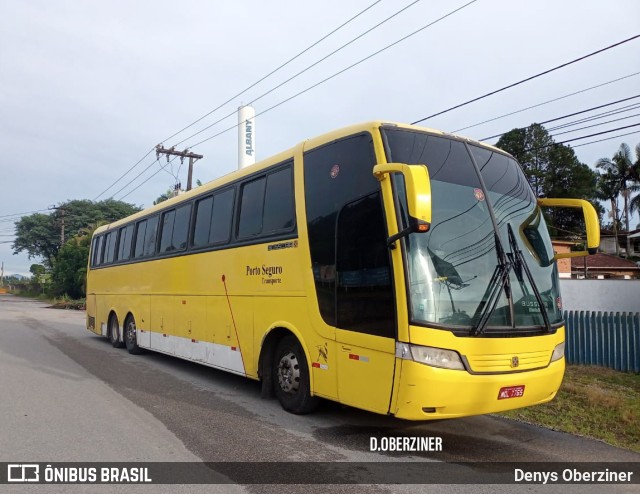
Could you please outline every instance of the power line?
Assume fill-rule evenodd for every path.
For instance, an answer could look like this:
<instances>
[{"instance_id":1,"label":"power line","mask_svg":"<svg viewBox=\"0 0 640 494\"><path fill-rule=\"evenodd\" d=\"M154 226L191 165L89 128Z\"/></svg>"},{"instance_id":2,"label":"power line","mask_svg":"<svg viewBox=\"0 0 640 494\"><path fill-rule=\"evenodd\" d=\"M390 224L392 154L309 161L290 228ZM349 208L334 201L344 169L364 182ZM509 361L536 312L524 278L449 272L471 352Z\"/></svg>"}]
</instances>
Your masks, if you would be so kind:
<instances>
[{"instance_id":1,"label":"power line","mask_svg":"<svg viewBox=\"0 0 640 494\"><path fill-rule=\"evenodd\" d=\"M631 135L638 134L640 133L640 131L633 131L635 132L631 132L614 136L597 140L572 146L570 147L575 148L592 144L605 141L611 140Z\"/></svg>"},{"instance_id":2,"label":"power line","mask_svg":"<svg viewBox=\"0 0 640 494\"><path fill-rule=\"evenodd\" d=\"M417 34L478 1L479 0L473 0L453 10L407 35L384 47L352 64L328 77L264 110L255 114L256 117L265 114L270 111L321 85L328 81L366 61L394 46ZM193 148L230 131L238 127L239 124L235 124L227 128L194 144L190 145L189 148ZM128 195L159 173L160 170L139 184L137 187L127 194ZM129 186L139 175L128 183ZM151 167L151 165L141 172L143 173ZM126 187L121 188L115 195ZM126 195L120 198L122 199L127 196Z\"/></svg>"},{"instance_id":3,"label":"power line","mask_svg":"<svg viewBox=\"0 0 640 494\"><path fill-rule=\"evenodd\" d=\"M285 85L324 61L366 35L400 14L420 1L421 0L414 0L414 1L386 18L380 22L352 39L327 55L323 57L287 79L249 102L250 106L251 105ZM236 114L236 110L235 110L213 123L201 129L197 132L176 143L174 146L178 146L182 144L212 127Z\"/></svg>"},{"instance_id":4,"label":"power line","mask_svg":"<svg viewBox=\"0 0 640 494\"><path fill-rule=\"evenodd\" d=\"M130 185L148 170L155 164L159 162L158 158L152 162L144 169L137 175L126 184L111 196L115 196L125 189ZM161 166L161 168L158 172L166 168L168 164L173 162L173 158L165 166ZM158 173L154 173L153 177ZM148 179L143 182L144 184ZM124 197L127 196L123 196L120 200Z\"/></svg>"},{"instance_id":5,"label":"power line","mask_svg":"<svg viewBox=\"0 0 640 494\"><path fill-rule=\"evenodd\" d=\"M584 123L624 113L635 110L640 108L640 103L635 103L627 105L614 109L610 110L587 117L581 118L562 124L547 128L547 131L553 131L562 129Z\"/></svg>"},{"instance_id":6,"label":"power line","mask_svg":"<svg viewBox=\"0 0 640 494\"><path fill-rule=\"evenodd\" d=\"M230 98L220 105L194 121L177 132L166 138L161 142L168 141L199 122L257 85L286 66L293 61L335 33L383 0L377 0L354 16L349 19L339 26L276 68L246 88ZM151 154L155 151L155 145L141 158L114 182L102 192L93 199L96 200L119 182Z\"/></svg>"},{"instance_id":7,"label":"power line","mask_svg":"<svg viewBox=\"0 0 640 494\"><path fill-rule=\"evenodd\" d=\"M94 198L94 201L98 199L110 189L116 185L121 180L135 168L144 160L154 151L155 151L155 147L152 147L149 151L132 166L123 174L100 194Z\"/></svg>"},{"instance_id":8,"label":"power line","mask_svg":"<svg viewBox=\"0 0 640 494\"><path fill-rule=\"evenodd\" d=\"M306 48L249 86L233 96L215 108L177 132L166 138L162 141L168 141L215 112L224 106L240 96L283 68L320 43L369 10L383 0L378 0L373 3L318 40L310 45Z\"/></svg>"},{"instance_id":9,"label":"power line","mask_svg":"<svg viewBox=\"0 0 640 494\"><path fill-rule=\"evenodd\" d=\"M519 113L554 102L601 87L632 77L639 75L640 71L612 80L574 92L524 108L508 113L461 128L451 131L455 133L485 124L491 122Z\"/></svg>"},{"instance_id":10,"label":"power line","mask_svg":"<svg viewBox=\"0 0 640 494\"><path fill-rule=\"evenodd\" d=\"M46 211L49 209L42 209L38 210L24 212L11 214L1 215L0 214L0 218L5 218L12 217L21 216L38 213L39 212Z\"/></svg>"},{"instance_id":11,"label":"power line","mask_svg":"<svg viewBox=\"0 0 640 494\"><path fill-rule=\"evenodd\" d=\"M428 119L435 117L483 99L519 85L560 69L588 58L616 47L640 37L640 34L634 36L586 55L534 75L485 94L441 111L412 122L412 124L416 124Z\"/></svg>"},{"instance_id":12,"label":"power line","mask_svg":"<svg viewBox=\"0 0 640 494\"><path fill-rule=\"evenodd\" d=\"M571 235L575 237L579 237L580 238L585 237L585 234L583 233L578 232L574 232L564 229L558 227L554 225L551 227L557 231L566 233Z\"/></svg>"},{"instance_id":13,"label":"power line","mask_svg":"<svg viewBox=\"0 0 640 494\"><path fill-rule=\"evenodd\" d=\"M598 127L606 124L615 122L635 117L640 116L640 114L635 114L628 116L610 120L603 122L573 129L564 131L565 132L560 132L553 134L554 137L560 135L568 133L576 132L582 130L588 129L589 128Z\"/></svg>"},{"instance_id":14,"label":"power line","mask_svg":"<svg viewBox=\"0 0 640 494\"><path fill-rule=\"evenodd\" d=\"M615 101L605 104L593 107L587 109L557 117L544 121L537 123L540 125L560 120L595 110L616 104L634 99L640 98L640 94L634 96ZM492 136L480 139L481 141L485 141L499 137L500 137L508 132L497 134Z\"/></svg>"},{"instance_id":15,"label":"power line","mask_svg":"<svg viewBox=\"0 0 640 494\"><path fill-rule=\"evenodd\" d=\"M610 116L631 111L640 108L640 103L628 105L621 108L605 112L592 116L571 121L564 124L552 127L549 127L545 129L552 137L558 135L573 132L587 128L599 126L616 121L631 118L639 114L636 114L616 119L598 123L593 125L575 129L568 130L564 132L559 132L551 134L554 131L569 128L579 124L601 119ZM491 137L493 138L505 135L507 132ZM484 142L492 138L484 138L480 140Z\"/></svg>"},{"instance_id":16,"label":"power line","mask_svg":"<svg viewBox=\"0 0 640 494\"><path fill-rule=\"evenodd\" d=\"M119 200L122 200L131 194L154 177L159 173L165 169L168 165L176 159L176 157L173 157L167 164L163 166L161 165L160 169L158 170L138 185L133 189L125 194L126 195L121 196ZM143 172L149 169L150 167L149 165ZM133 181L133 180L128 184L129 186ZM159 165L159 160L158 163Z\"/></svg>"},{"instance_id":17,"label":"power line","mask_svg":"<svg viewBox=\"0 0 640 494\"><path fill-rule=\"evenodd\" d=\"M463 9L476 2L478 0L473 0L469 2L422 27L369 55L339 71L330 76L282 101L256 114L256 117L264 114L278 107L315 88L370 59L426 29ZM239 124L234 125L197 143L190 146L192 148L202 144L237 127Z\"/></svg>"},{"instance_id":18,"label":"power line","mask_svg":"<svg viewBox=\"0 0 640 494\"><path fill-rule=\"evenodd\" d=\"M541 125L564 119L573 116L589 112L598 109L602 108L623 102L635 99L640 98L640 94L634 96L626 98L605 104L583 110L569 114L544 121L540 123Z\"/></svg>"},{"instance_id":19,"label":"power line","mask_svg":"<svg viewBox=\"0 0 640 494\"><path fill-rule=\"evenodd\" d=\"M528 148L523 150L523 152L537 151L538 150L557 145L560 145L575 141L606 134L617 131L640 126L640 122L630 125L621 127L583 136L578 137L569 139L563 141L555 142L542 146L535 148ZM573 147L579 147L582 145L572 146ZM637 132L632 132L626 136Z\"/></svg>"}]
</instances>

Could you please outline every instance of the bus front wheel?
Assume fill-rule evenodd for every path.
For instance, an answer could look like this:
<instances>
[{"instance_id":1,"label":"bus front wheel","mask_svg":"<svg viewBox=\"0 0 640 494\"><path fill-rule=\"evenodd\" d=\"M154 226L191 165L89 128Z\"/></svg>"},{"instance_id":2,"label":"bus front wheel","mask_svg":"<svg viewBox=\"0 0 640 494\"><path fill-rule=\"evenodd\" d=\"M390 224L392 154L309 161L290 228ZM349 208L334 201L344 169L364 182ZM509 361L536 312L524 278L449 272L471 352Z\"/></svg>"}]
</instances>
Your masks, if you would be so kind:
<instances>
[{"instance_id":1,"label":"bus front wheel","mask_svg":"<svg viewBox=\"0 0 640 494\"><path fill-rule=\"evenodd\" d=\"M142 349L138 346L137 341L137 330L135 321L134 316L130 315L125 319L124 332L124 336L126 347L129 353L134 354L138 354L142 353Z\"/></svg>"},{"instance_id":2,"label":"bus front wheel","mask_svg":"<svg viewBox=\"0 0 640 494\"><path fill-rule=\"evenodd\" d=\"M284 409L295 414L304 414L312 412L318 405L318 398L311 396L309 371L305 355L300 344L294 336L290 335L282 339L278 344L275 354L273 369L273 380L276 396Z\"/></svg>"}]
</instances>

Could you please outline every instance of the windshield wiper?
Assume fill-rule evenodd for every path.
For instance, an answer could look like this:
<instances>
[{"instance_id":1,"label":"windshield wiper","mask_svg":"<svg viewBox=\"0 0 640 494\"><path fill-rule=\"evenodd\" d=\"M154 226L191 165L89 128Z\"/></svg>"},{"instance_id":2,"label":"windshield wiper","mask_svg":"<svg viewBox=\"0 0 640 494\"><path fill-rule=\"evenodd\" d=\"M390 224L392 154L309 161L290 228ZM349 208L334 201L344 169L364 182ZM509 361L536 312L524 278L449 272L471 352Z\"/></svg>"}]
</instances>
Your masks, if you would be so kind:
<instances>
[{"instance_id":1,"label":"windshield wiper","mask_svg":"<svg viewBox=\"0 0 640 494\"><path fill-rule=\"evenodd\" d=\"M513 302L511 298L511 290L509 278L511 270L513 270L520 284L524 285L524 274L528 280L540 309L544 322L544 326L548 332L552 332L547 309L524 257L516 242L511 224L507 224L510 252L508 257L504 252L498 233L494 233L498 259L498 263L490 280L482 300L471 320L478 322L473 326L472 335L477 336L483 333L489 320L493 314L503 290L509 303L511 322L515 321L515 311Z\"/></svg>"},{"instance_id":2,"label":"windshield wiper","mask_svg":"<svg viewBox=\"0 0 640 494\"><path fill-rule=\"evenodd\" d=\"M509 300L509 305L513 314L513 305L511 302L511 292L509 280L509 276L512 265L505 254L498 233L494 232L494 237L498 259L498 263L490 280L481 302L475 312L472 321L477 321L473 327L472 334L477 336L483 333L487 323L494 312L500 297L501 292L504 290L506 298Z\"/></svg>"},{"instance_id":3,"label":"windshield wiper","mask_svg":"<svg viewBox=\"0 0 640 494\"><path fill-rule=\"evenodd\" d=\"M518 280L522 283L523 281L522 273L524 272L530 284L537 302L540 308L541 314L543 318L545 327L548 332L552 332L552 328L549 319L548 313L541 295L524 257L516 242L514 233L510 224L508 224L508 235L511 252L511 254L514 260L513 265Z\"/></svg>"}]
</instances>

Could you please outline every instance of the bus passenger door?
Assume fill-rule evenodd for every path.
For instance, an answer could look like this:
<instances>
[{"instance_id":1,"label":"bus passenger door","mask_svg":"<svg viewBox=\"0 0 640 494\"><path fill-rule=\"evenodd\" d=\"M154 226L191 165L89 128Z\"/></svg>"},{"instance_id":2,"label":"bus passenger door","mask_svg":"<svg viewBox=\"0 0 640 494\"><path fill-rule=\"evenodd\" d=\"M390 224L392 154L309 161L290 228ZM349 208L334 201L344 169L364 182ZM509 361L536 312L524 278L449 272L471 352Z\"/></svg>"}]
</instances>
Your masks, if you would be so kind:
<instances>
[{"instance_id":1,"label":"bus passenger door","mask_svg":"<svg viewBox=\"0 0 640 494\"><path fill-rule=\"evenodd\" d=\"M386 244L386 232L380 192L376 192L344 205L337 218L336 265L336 315L337 329L336 333L338 364L338 393L340 402L384 414L389 411L395 365L395 347L396 319L388 248Z\"/></svg>"}]
</instances>

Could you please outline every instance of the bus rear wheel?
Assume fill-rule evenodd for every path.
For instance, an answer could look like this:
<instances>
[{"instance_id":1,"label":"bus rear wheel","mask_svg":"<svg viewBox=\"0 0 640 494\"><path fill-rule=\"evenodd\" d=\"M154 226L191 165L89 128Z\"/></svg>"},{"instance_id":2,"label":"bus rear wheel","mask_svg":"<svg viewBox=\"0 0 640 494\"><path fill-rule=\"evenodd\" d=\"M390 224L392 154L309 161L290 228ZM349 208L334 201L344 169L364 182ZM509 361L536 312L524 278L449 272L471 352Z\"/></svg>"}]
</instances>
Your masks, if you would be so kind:
<instances>
[{"instance_id":1,"label":"bus rear wheel","mask_svg":"<svg viewBox=\"0 0 640 494\"><path fill-rule=\"evenodd\" d=\"M273 369L273 381L277 398L284 409L295 414L304 414L309 413L316 409L319 403L319 399L311 396L309 371L305 355L297 339L290 335L282 339L278 344L275 354Z\"/></svg>"},{"instance_id":2,"label":"bus rear wheel","mask_svg":"<svg viewBox=\"0 0 640 494\"><path fill-rule=\"evenodd\" d=\"M108 330L108 337L113 347L118 348L122 348L124 345L120 338L120 334L119 323L117 317L114 312L109 319Z\"/></svg>"},{"instance_id":3,"label":"bus rear wheel","mask_svg":"<svg viewBox=\"0 0 640 494\"><path fill-rule=\"evenodd\" d=\"M142 349L138 346L137 341L137 329L134 317L130 314L125 321L124 330L124 334L125 344L127 349L129 353L134 354L138 354L142 353Z\"/></svg>"}]
</instances>

